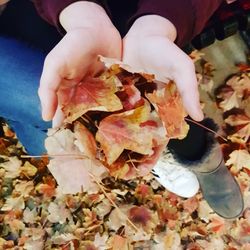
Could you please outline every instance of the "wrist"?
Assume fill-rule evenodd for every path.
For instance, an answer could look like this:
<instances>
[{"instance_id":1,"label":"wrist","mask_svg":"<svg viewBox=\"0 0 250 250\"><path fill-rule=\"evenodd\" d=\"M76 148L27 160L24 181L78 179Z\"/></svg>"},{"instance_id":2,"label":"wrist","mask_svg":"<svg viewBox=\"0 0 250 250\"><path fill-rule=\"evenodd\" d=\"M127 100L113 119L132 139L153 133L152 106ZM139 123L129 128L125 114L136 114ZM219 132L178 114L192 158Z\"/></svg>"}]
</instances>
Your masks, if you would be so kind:
<instances>
[{"instance_id":1,"label":"wrist","mask_svg":"<svg viewBox=\"0 0 250 250\"><path fill-rule=\"evenodd\" d=\"M114 28L114 27L111 21L103 8L99 5L95 3L86 1L81 1L70 4L69 6L68 6L60 13L59 18L60 23L62 26L67 32L73 30L77 29L86 28L102 29L103 27L108 28Z\"/></svg>"},{"instance_id":2,"label":"wrist","mask_svg":"<svg viewBox=\"0 0 250 250\"><path fill-rule=\"evenodd\" d=\"M177 36L177 32L175 26L167 19L158 15L146 15L137 19L132 26L129 31L128 34L134 36L144 36L142 37L149 36L165 36L172 41L176 41L175 40Z\"/></svg>"}]
</instances>

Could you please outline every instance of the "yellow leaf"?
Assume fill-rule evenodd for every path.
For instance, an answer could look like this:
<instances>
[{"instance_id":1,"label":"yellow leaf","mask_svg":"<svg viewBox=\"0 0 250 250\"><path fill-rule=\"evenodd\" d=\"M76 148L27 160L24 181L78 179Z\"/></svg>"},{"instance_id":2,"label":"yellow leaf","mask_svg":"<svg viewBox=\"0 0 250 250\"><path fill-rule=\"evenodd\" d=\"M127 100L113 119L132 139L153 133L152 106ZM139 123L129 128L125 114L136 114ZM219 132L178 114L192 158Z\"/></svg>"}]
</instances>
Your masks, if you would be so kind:
<instances>
[{"instance_id":1,"label":"yellow leaf","mask_svg":"<svg viewBox=\"0 0 250 250\"><path fill-rule=\"evenodd\" d=\"M27 160L24 165L24 166L21 167L20 170L23 175L27 177L33 177L37 172L37 168L29 162Z\"/></svg>"},{"instance_id":2,"label":"yellow leaf","mask_svg":"<svg viewBox=\"0 0 250 250\"><path fill-rule=\"evenodd\" d=\"M7 198L7 199L4 205L1 209L1 211L8 211L18 209L22 209L20 210L24 209L25 205L24 200L22 196L18 196L20 197L16 197L12 198L12 197Z\"/></svg>"},{"instance_id":3,"label":"yellow leaf","mask_svg":"<svg viewBox=\"0 0 250 250\"><path fill-rule=\"evenodd\" d=\"M4 168L6 172L5 175L6 178L15 178L19 176L20 174L20 168L22 164L22 162L16 157L10 157L7 162L5 162L0 164L0 168Z\"/></svg>"}]
</instances>

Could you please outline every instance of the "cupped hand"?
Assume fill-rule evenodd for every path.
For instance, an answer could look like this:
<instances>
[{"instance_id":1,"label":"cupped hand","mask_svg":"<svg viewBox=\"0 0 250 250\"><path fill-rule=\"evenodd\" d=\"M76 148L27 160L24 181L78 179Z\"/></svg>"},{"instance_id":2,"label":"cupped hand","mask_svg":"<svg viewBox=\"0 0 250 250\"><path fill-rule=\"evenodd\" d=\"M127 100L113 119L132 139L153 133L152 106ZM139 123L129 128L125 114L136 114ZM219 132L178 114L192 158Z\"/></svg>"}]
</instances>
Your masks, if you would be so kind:
<instances>
[{"instance_id":1,"label":"cupped hand","mask_svg":"<svg viewBox=\"0 0 250 250\"><path fill-rule=\"evenodd\" d=\"M147 15L149 16L144 16L137 19L123 40L123 61L134 68L155 74L156 78L167 83L170 79L174 80L181 95L184 106L188 114L194 119L198 121L203 120L203 114L201 110L199 99L198 85L196 77L194 65L192 61L174 42L176 35L175 27L167 19L154 15Z\"/></svg>"},{"instance_id":2,"label":"cupped hand","mask_svg":"<svg viewBox=\"0 0 250 250\"><path fill-rule=\"evenodd\" d=\"M121 39L119 33L115 28L102 8L95 4L87 2L83 2L83 12L79 12L79 6L81 7L81 2L75 3L73 7L77 7L76 12L72 11L72 6L68 7L70 9L65 11L65 17L62 22L62 24L67 31L66 35L62 39L52 50L47 56L45 60L38 93L40 98L42 109L42 116L44 120L49 120L53 119L54 126L60 125L63 119L62 114L60 110L60 106L66 104L74 93L75 86L83 80L87 76L96 74L101 69L102 65L98 60L98 55L120 59L121 55ZM90 4L91 10L93 13L93 22L89 16L90 10L80 23L71 15L83 14L86 9L86 5ZM101 12L98 18L98 11Z\"/></svg>"}]
</instances>

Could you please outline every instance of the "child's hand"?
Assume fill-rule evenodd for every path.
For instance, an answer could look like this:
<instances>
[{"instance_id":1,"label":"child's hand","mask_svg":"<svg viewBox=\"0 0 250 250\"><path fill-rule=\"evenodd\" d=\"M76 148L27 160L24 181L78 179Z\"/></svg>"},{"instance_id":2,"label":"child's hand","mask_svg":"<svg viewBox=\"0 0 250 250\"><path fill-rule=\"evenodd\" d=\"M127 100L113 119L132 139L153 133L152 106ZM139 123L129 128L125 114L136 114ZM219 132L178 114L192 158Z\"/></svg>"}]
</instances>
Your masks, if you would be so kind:
<instances>
[{"instance_id":1,"label":"child's hand","mask_svg":"<svg viewBox=\"0 0 250 250\"><path fill-rule=\"evenodd\" d=\"M120 59L121 55L121 39L119 33L112 24L105 12L101 7L96 4L88 2L77 2L64 9L60 16L60 20L67 33L52 51L48 55L45 60L43 71L41 78L39 92L42 108L42 115L44 120L49 120L53 119L54 125L59 125L63 119L57 105L66 103L74 92L74 86L80 82L86 75L94 75L97 71L101 69L101 64L97 60L98 55Z\"/></svg>"},{"instance_id":2,"label":"child's hand","mask_svg":"<svg viewBox=\"0 0 250 250\"><path fill-rule=\"evenodd\" d=\"M196 78L194 65L191 59L178 47L174 43L176 36L175 26L166 19L155 15L149 15L138 18L135 22L124 39L123 40L123 61L136 69L141 69L147 71L145 72L153 73L166 83L170 79L174 80L182 97L183 102L187 112L192 118L198 121L203 119L203 115L200 106L199 99L198 86Z\"/></svg>"}]
</instances>

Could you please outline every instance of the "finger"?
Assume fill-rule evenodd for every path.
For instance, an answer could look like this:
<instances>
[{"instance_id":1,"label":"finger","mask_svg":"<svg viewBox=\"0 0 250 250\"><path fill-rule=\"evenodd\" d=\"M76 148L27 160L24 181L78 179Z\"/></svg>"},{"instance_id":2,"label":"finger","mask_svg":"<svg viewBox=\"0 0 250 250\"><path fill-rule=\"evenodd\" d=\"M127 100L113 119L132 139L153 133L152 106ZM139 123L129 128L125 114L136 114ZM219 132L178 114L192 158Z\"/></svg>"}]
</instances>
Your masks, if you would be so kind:
<instances>
[{"instance_id":1,"label":"finger","mask_svg":"<svg viewBox=\"0 0 250 250\"><path fill-rule=\"evenodd\" d=\"M58 106L52 121L52 126L53 128L57 128L61 126L63 123L65 117L62 110L60 106Z\"/></svg>"},{"instance_id":2,"label":"finger","mask_svg":"<svg viewBox=\"0 0 250 250\"><path fill-rule=\"evenodd\" d=\"M194 65L192 61L187 60L184 64L181 64L179 69L173 74L173 79L176 83L178 89L180 93L182 98L183 104L187 112L193 119L197 121L201 121L204 117L200 104L199 97L198 85L196 77Z\"/></svg>"},{"instance_id":3,"label":"finger","mask_svg":"<svg viewBox=\"0 0 250 250\"><path fill-rule=\"evenodd\" d=\"M47 64L47 66L45 62L45 64L41 78L40 82L40 86L38 92L39 97L41 102L42 110L42 115L43 119L47 121L52 119L56 111L58 103L57 95L57 91L59 87L61 82L61 78L57 72L56 70L55 70Z\"/></svg>"}]
</instances>

